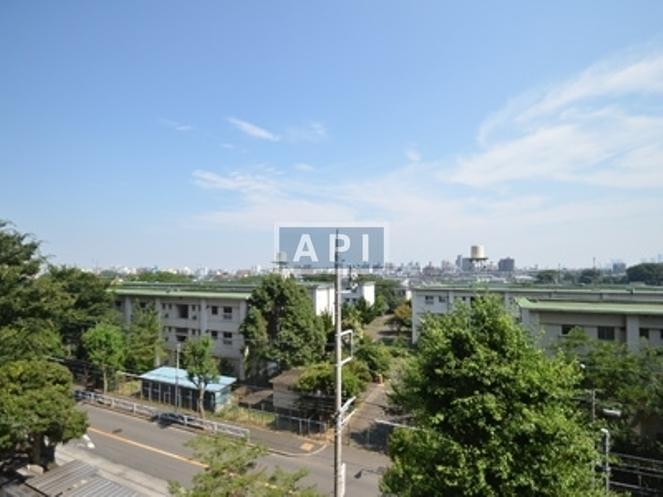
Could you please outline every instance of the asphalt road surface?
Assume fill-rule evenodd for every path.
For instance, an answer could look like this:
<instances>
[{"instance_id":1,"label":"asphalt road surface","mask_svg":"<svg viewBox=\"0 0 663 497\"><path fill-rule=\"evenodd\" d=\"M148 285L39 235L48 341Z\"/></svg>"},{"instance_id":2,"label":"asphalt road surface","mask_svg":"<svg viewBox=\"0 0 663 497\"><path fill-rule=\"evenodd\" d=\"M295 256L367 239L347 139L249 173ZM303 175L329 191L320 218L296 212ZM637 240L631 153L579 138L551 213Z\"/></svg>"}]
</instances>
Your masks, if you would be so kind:
<instances>
[{"instance_id":1,"label":"asphalt road surface","mask_svg":"<svg viewBox=\"0 0 663 497\"><path fill-rule=\"evenodd\" d=\"M83 409L87 411L90 424L88 434L94 445L94 449L87 449L110 461L127 466L152 476L166 480L176 480L188 487L193 476L204 468L201 464L191 459L192 451L183 445L196 434L173 427L163 427L149 421L91 406L84 405ZM381 473L390 461L384 455L344 445L343 458L347 466L346 495L350 497L371 497L380 495L378 485ZM259 464L271 468L278 466L285 470L292 471L303 468L310 472L303 481L308 485L314 485L324 494L333 495L333 447L329 446L317 454L294 457L270 454L260 459Z\"/></svg>"}]
</instances>

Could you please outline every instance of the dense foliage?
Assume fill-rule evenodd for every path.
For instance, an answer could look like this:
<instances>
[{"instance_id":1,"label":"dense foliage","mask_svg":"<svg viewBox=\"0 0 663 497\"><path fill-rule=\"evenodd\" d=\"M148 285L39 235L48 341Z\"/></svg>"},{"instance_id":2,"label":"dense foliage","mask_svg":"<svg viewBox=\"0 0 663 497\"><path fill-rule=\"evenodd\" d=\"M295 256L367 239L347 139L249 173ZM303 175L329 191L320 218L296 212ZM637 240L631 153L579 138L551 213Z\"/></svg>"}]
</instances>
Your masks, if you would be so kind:
<instances>
[{"instance_id":1,"label":"dense foliage","mask_svg":"<svg viewBox=\"0 0 663 497\"><path fill-rule=\"evenodd\" d=\"M126 346L124 333L120 327L109 323L100 323L87 331L83 336L82 343L90 362L101 372L103 381L103 390L105 394L108 391L109 381L114 378L115 374L122 369L126 355Z\"/></svg>"},{"instance_id":2,"label":"dense foliage","mask_svg":"<svg viewBox=\"0 0 663 497\"><path fill-rule=\"evenodd\" d=\"M160 365L162 360L165 355L164 343L161 334L161 326L158 315L153 305L149 305L144 307L138 306L132 313L131 323L127 332L127 347L126 368L135 373L144 373Z\"/></svg>"},{"instance_id":3,"label":"dense foliage","mask_svg":"<svg viewBox=\"0 0 663 497\"><path fill-rule=\"evenodd\" d=\"M101 322L117 321L116 312L113 308L113 297L108 291L109 282L91 273L83 271L77 268L67 267L50 266L44 280L55 287L63 299L62 305L58 307L52 315L56 326L60 333L67 353L82 358L82 336L85 331Z\"/></svg>"},{"instance_id":4,"label":"dense foliage","mask_svg":"<svg viewBox=\"0 0 663 497\"><path fill-rule=\"evenodd\" d=\"M244 336L248 348L249 368L252 373L258 373L266 362L275 362L280 370L286 370L295 367L313 363L323 359L326 339L322 321L316 315L311 302L304 288L297 284L295 280L274 274L265 277L252 293L248 303L249 311L240 329Z\"/></svg>"},{"instance_id":5,"label":"dense foliage","mask_svg":"<svg viewBox=\"0 0 663 497\"><path fill-rule=\"evenodd\" d=\"M583 372L581 385L584 390L588 416L590 411L590 391L595 390L595 411L601 423L609 426L615 442L616 451L632 453L647 457L663 458L663 450L647 430L651 421L663 417L663 383L660 378L663 373L663 351L657 348L649 347L646 340L642 340L642 349L638 352L630 352L624 343L590 339L582 329L578 328L571 331L559 348L566 357L577 360ZM618 418L602 418L602 409L618 410L622 415Z\"/></svg>"},{"instance_id":6,"label":"dense foliage","mask_svg":"<svg viewBox=\"0 0 663 497\"><path fill-rule=\"evenodd\" d=\"M26 455L31 462L47 466L53 459L53 451L56 444L82 435L86 427L86 415L77 411L71 394L72 386L72 375L60 365L50 361L49 357L62 351L59 332L54 319L70 301L50 279L38 277L45 260L39 255L39 244L28 235L17 232L8 223L0 221L0 463Z\"/></svg>"},{"instance_id":7,"label":"dense foliage","mask_svg":"<svg viewBox=\"0 0 663 497\"><path fill-rule=\"evenodd\" d=\"M335 396L335 368L333 364L329 363L319 363L308 366L301 374L295 385L295 390L299 392L318 396L331 397ZM366 384L371 380L371 375L368 369L364 363L357 361L352 361L343 368L342 381L342 395L344 399L359 395L366 388Z\"/></svg>"},{"instance_id":8,"label":"dense foliage","mask_svg":"<svg viewBox=\"0 0 663 497\"><path fill-rule=\"evenodd\" d=\"M212 340L208 337L204 337L197 339L190 339L185 343L183 351L183 365L187 372L188 378L198 389L198 408L200 416L204 418L204 395L207 385L218 381L219 375L219 364L212 354L214 346Z\"/></svg>"},{"instance_id":9,"label":"dense foliage","mask_svg":"<svg viewBox=\"0 0 663 497\"><path fill-rule=\"evenodd\" d=\"M413 416L415 429L398 429L391 437L389 451L393 464L387 471L382 482L383 491L405 497L463 496L469 497L582 497L599 495L592 485L593 463L598 459L592 435L581 421L574 399L580 378L578 368L561 357L548 358L532 344L528 336L502 308L496 299L478 299L472 307L458 306L451 314L425 319L417 352L402 380L395 388L394 401Z\"/></svg>"},{"instance_id":10,"label":"dense foliage","mask_svg":"<svg viewBox=\"0 0 663 497\"><path fill-rule=\"evenodd\" d=\"M643 263L627 268L627 277L629 282L639 282L651 285L663 285L663 263Z\"/></svg>"},{"instance_id":11,"label":"dense foliage","mask_svg":"<svg viewBox=\"0 0 663 497\"><path fill-rule=\"evenodd\" d=\"M256 461L267 453L264 447L249 444L246 439L233 439L223 436L199 436L187 444L194 449L194 457L207 465L204 471L194 476L192 486L189 490L176 482L170 482L170 492L172 497L317 497L321 496L313 488L301 486L301 479L306 475L306 471L302 470L292 473L284 471L279 468L269 472L264 468L256 469Z\"/></svg>"}]
</instances>

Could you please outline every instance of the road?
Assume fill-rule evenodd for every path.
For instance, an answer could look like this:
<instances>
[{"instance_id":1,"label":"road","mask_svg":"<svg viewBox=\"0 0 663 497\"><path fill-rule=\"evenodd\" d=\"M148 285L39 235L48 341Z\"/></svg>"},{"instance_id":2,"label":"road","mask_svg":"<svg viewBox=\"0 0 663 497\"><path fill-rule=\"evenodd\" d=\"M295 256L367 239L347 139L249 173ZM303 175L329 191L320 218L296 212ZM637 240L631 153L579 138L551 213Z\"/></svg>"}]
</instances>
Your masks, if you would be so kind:
<instances>
[{"instance_id":1,"label":"road","mask_svg":"<svg viewBox=\"0 0 663 497\"><path fill-rule=\"evenodd\" d=\"M149 421L108 410L86 405L84 409L88 414L90 425L88 434L94 445L94 449L87 449L110 461L130 467L152 476L166 480L176 480L185 485L190 485L192 477L203 469L201 464L192 460L192 451L183 445L196 434L173 427L164 427ZM389 461L384 455L351 447L343 446L343 458L347 465L347 485L346 495L350 497L379 496L378 484L381 472ZM308 485L315 485L320 492L329 495L333 493L333 476L332 471L333 447L329 446L317 454L295 457L270 454L262 458L258 464L271 468L278 466L290 472L304 467L309 473L303 481Z\"/></svg>"}]
</instances>

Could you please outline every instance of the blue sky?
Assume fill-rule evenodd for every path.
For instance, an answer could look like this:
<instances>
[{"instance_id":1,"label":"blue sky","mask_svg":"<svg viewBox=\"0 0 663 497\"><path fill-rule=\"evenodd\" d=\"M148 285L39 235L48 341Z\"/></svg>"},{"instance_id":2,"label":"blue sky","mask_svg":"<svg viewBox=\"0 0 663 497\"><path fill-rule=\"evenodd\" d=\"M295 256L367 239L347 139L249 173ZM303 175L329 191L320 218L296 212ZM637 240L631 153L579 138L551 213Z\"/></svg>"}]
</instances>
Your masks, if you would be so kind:
<instances>
[{"instance_id":1,"label":"blue sky","mask_svg":"<svg viewBox=\"0 0 663 497\"><path fill-rule=\"evenodd\" d=\"M519 264L586 266L621 258L631 263L663 252L663 9L661 1L598 2L445 2L439 1L283 2L225 1L203 2L41 2L7 1L0 3L0 216L44 240L44 251L57 262L82 265L144 265L236 268L268 263L273 257L273 224L279 222L385 221L390 224L392 260L440 261L468 251L471 244L483 243L492 259L512 255Z\"/></svg>"}]
</instances>

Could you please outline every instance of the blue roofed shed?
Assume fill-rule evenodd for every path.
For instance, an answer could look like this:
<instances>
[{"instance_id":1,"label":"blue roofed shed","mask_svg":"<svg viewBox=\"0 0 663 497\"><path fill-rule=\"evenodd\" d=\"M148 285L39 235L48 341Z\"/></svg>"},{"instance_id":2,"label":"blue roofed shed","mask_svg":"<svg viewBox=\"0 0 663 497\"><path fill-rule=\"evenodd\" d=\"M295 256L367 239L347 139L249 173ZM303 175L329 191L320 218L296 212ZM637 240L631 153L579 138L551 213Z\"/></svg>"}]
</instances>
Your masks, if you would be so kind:
<instances>
[{"instance_id":1,"label":"blue roofed shed","mask_svg":"<svg viewBox=\"0 0 663 497\"><path fill-rule=\"evenodd\" d=\"M188 378L187 370L164 366L140 375L141 383L141 392L144 399L159 402L176 405L176 389L178 392L179 401L177 405L181 407L193 410L198 410L198 390L195 384ZM204 409L215 412L224 406L230 399L232 385L238 380L233 377L220 375L216 382L207 385L204 396Z\"/></svg>"}]
</instances>

